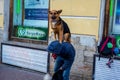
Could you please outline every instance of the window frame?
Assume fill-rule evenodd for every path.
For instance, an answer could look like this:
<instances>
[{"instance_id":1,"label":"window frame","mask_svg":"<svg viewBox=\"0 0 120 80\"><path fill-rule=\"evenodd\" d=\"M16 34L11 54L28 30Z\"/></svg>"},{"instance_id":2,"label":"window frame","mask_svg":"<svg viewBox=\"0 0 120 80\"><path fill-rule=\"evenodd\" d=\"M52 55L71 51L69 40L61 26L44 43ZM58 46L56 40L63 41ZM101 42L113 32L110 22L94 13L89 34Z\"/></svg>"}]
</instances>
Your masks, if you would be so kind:
<instances>
[{"instance_id":1,"label":"window frame","mask_svg":"<svg viewBox=\"0 0 120 80\"><path fill-rule=\"evenodd\" d=\"M13 23L13 12L14 4L14 0L10 0L10 6L9 10L10 8L9 14L10 18L9 19L9 30L8 39L11 41L23 42L27 43L40 44L48 44L49 30L49 21L48 23L48 28L47 35L48 33L47 40L38 40L26 38L16 37L11 34L16 33L14 32L13 31L14 28ZM23 3L22 10L23 10L22 13L23 15L24 11L24 0L22 0L22 5ZM22 14L22 26L23 24L23 19L24 19ZM49 9L49 3L48 5L48 11ZM50 3L50 2L51 1L47 2ZM49 20L49 16L48 19Z\"/></svg>"}]
</instances>

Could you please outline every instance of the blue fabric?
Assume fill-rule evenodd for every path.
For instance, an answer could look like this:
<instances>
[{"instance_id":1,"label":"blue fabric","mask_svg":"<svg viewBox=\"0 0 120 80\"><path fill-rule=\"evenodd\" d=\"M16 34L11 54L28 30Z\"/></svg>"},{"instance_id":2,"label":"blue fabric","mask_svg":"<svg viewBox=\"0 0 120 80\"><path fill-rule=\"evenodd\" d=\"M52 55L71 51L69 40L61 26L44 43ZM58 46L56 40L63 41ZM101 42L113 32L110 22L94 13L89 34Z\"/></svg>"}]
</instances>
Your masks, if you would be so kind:
<instances>
[{"instance_id":1,"label":"blue fabric","mask_svg":"<svg viewBox=\"0 0 120 80\"><path fill-rule=\"evenodd\" d=\"M113 48L115 49L113 50L115 54L119 54L119 48L115 47L117 48Z\"/></svg>"},{"instance_id":2,"label":"blue fabric","mask_svg":"<svg viewBox=\"0 0 120 80\"><path fill-rule=\"evenodd\" d=\"M71 61L61 57L62 56L58 56L55 61L54 72L57 72L62 66L63 72L63 80L69 80L69 78L71 67L73 63L73 61ZM65 65L66 65L66 66L65 67Z\"/></svg>"},{"instance_id":3,"label":"blue fabric","mask_svg":"<svg viewBox=\"0 0 120 80\"><path fill-rule=\"evenodd\" d=\"M51 53L54 53L58 55L61 53L62 48L62 44L60 43L58 42L60 41L55 41L51 42L48 46L47 51Z\"/></svg>"},{"instance_id":4,"label":"blue fabric","mask_svg":"<svg viewBox=\"0 0 120 80\"><path fill-rule=\"evenodd\" d=\"M48 46L47 51L51 53L55 53L57 56L61 56L62 57L70 60L74 60L75 54L75 50L71 43L67 42L65 42L61 43L63 44L59 43L59 41L55 41L51 42Z\"/></svg>"},{"instance_id":5,"label":"blue fabric","mask_svg":"<svg viewBox=\"0 0 120 80\"><path fill-rule=\"evenodd\" d=\"M75 54L75 50L72 44L68 42L63 42L62 45L62 49L60 55L60 56L69 60L74 60Z\"/></svg>"}]
</instances>

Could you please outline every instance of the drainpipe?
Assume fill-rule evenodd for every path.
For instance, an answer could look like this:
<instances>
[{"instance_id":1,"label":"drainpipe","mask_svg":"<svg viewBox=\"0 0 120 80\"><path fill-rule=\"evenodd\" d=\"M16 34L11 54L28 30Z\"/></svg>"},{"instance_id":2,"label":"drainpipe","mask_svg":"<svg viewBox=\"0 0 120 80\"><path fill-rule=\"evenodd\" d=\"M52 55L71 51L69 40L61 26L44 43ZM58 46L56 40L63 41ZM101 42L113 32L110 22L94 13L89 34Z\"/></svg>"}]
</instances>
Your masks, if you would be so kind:
<instances>
[{"instance_id":1,"label":"drainpipe","mask_svg":"<svg viewBox=\"0 0 120 80\"><path fill-rule=\"evenodd\" d=\"M4 0L4 28L3 41L8 41L9 33L9 10L10 6L9 8L10 4L10 0Z\"/></svg>"},{"instance_id":2,"label":"drainpipe","mask_svg":"<svg viewBox=\"0 0 120 80\"><path fill-rule=\"evenodd\" d=\"M103 35L104 23L105 10L105 6L106 0L101 0L100 11L100 20L99 27L98 40L98 45L99 45L102 39Z\"/></svg>"}]
</instances>

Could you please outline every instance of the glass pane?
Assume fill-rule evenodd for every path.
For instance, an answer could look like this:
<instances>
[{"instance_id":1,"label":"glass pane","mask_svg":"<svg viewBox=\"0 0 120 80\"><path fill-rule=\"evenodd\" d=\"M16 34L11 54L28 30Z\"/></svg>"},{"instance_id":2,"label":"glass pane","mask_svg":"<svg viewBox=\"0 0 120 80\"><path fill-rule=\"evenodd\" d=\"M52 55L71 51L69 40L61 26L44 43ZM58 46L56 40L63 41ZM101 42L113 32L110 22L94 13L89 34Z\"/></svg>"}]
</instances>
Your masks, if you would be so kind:
<instances>
[{"instance_id":1,"label":"glass pane","mask_svg":"<svg viewBox=\"0 0 120 80\"><path fill-rule=\"evenodd\" d=\"M49 0L14 0L13 16L13 34L11 34L15 37L22 38L30 39L39 40L47 40L48 34L48 12L49 4Z\"/></svg>"},{"instance_id":2,"label":"glass pane","mask_svg":"<svg viewBox=\"0 0 120 80\"><path fill-rule=\"evenodd\" d=\"M113 34L120 34L120 0L116 0L115 8L114 17L113 32Z\"/></svg>"}]
</instances>

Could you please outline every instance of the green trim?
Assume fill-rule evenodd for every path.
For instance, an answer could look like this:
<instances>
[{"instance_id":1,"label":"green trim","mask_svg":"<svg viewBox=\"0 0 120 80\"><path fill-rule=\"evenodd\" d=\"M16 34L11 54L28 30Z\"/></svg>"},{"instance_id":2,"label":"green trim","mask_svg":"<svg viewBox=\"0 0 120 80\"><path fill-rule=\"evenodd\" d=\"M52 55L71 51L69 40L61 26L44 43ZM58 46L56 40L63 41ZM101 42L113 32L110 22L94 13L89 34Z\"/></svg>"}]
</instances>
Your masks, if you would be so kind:
<instances>
[{"instance_id":1,"label":"green trim","mask_svg":"<svg viewBox=\"0 0 120 80\"><path fill-rule=\"evenodd\" d=\"M114 0L110 0L110 16L113 16L113 8Z\"/></svg>"},{"instance_id":2,"label":"green trim","mask_svg":"<svg viewBox=\"0 0 120 80\"><path fill-rule=\"evenodd\" d=\"M20 1L22 0L17 0L16 11L17 14L21 13L20 12L21 2Z\"/></svg>"}]
</instances>

